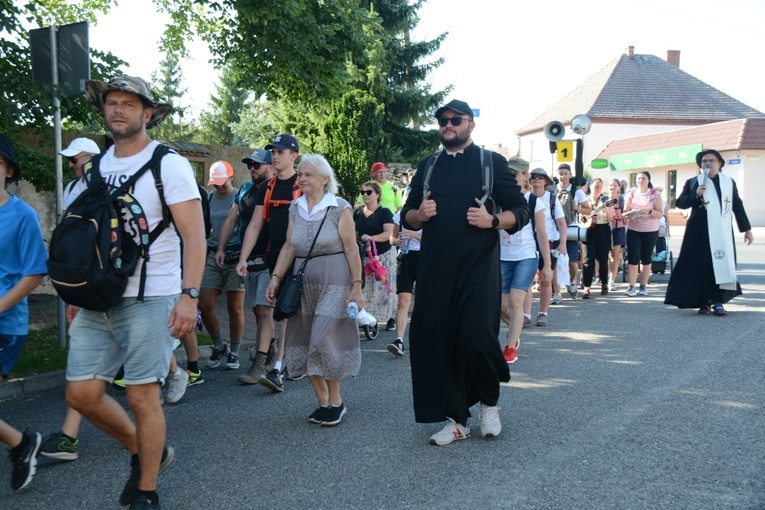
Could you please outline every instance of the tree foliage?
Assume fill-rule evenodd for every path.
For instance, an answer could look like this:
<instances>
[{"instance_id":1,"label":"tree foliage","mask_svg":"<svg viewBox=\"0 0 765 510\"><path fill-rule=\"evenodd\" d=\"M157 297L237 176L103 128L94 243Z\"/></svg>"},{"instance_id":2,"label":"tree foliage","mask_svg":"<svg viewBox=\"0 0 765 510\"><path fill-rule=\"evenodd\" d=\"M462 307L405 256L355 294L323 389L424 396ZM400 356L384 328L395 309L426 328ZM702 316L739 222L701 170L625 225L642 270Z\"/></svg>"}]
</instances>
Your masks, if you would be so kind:
<instances>
[{"instance_id":1,"label":"tree foliage","mask_svg":"<svg viewBox=\"0 0 765 510\"><path fill-rule=\"evenodd\" d=\"M33 183L38 190L53 191L55 182L53 156L41 148L52 146L54 109L52 100L54 91L51 85L33 81L31 74L31 55L28 29L84 21L95 22L97 14L108 11L110 0L90 0L86 3L73 3L63 0L40 0L25 2L14 2L10 0L0 0L0 131L8 134L14 141L19 153L19 161L24 170L24 178ZM71 127L81 130L100 131L99 118L81 97L61 98L61 116L64 127ZM111 55L91 49L91 78L98 79L113 75L124 62ZM27 148L20 144L23 135L29 135L39 140L40 147Z\"/></svg>"},{"instance_id":2,"label":"tree foliage","mask_svg":"<svg viewBox=\"0 0 765 510\"><path fill-rule=\"evenodd\" d=\"M184 53L186 40L193 34L197 34L209 44L216 63L220 66L227 65L240 74L256 97L266 94L272 99L286 97L292 100L305 102L324 101L336 97L344 91L348 79L346 63L351 56L363 54L368 36L361 28L369 16L369 11L361 6L359 0L324 0L320 2L301 0L274 2L262 0L229 0L215 1L193 0L156 0L162 9L169 13L173 21L163 36L163 47L166 51Z\"/></svg>"},{"instance_id":3,"label":"tree foliage","mask_svg":"<svg viewBox=\"0 0 765 510\"><path fill-rule=\"evenodd\" d=\"M197 141L201 143L242 147L249 147L248 143L235 133L235 127L239 123L248 98L251 94L248 88L244 86L240 74L227 65L222 71L220 77L220 84L216 86L216 93L210 99L209 110L203 111L200 115L200 129L196 136Z\"/></svg>"},{"instance_id":4,"label":"tree foliage","mask_svg":"<svg viewBox=\"0 0 765 510\"><path fill-rule=\"evenodd\" d=\"M355 90L345 94L331 105L325 128L327 146L326 157L333 167L341 189L339 193L350 202L354 204L355 198L368 175L368 170L375 161L382 159L388 146L388 141L382 127L385 109L371 95L363 91Z\"/></svg>"},{"instance_id":5,"label":"tree foliage","mask_svg":"<svg viewBox=\"0 0 765 510\"><path fill-rule=\"evenodd\" d=\"M183 74L178 58L167 53L161 63L159 71L153 72L151 77L152 91L155 101L161 101L168 102L173 105L172 113L161 123L152 129L151 134L152 138L167 141L186 141L193 135L194 129L188 116L189 106L184 106L184 97L189 89L183 87Z\"/></svg>"}]
</instances>

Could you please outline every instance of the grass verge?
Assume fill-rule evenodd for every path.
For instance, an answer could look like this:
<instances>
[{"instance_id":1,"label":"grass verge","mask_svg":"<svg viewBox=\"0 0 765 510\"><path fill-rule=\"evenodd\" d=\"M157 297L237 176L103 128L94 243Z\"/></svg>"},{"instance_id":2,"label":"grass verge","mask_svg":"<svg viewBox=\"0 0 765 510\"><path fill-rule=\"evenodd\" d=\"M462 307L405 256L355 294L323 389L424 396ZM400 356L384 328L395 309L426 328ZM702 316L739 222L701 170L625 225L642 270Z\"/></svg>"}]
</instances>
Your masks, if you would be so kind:
<instances>
[{"instance_id":1,"label":"grass verge","mask_svg":"<svg viewBox=\"0 0 765 510\"><path fill-rule=\"evenodd\" d=\"M68 347L60 348L58 344L58 328L52 328L44 330L29 332L26 342L13 369L10 378L21 378L36 374L46 373L65 369L68 355ZM212 345L212 341L206 332L196 332L199 345Z\"/></svg>"}]
</instances>

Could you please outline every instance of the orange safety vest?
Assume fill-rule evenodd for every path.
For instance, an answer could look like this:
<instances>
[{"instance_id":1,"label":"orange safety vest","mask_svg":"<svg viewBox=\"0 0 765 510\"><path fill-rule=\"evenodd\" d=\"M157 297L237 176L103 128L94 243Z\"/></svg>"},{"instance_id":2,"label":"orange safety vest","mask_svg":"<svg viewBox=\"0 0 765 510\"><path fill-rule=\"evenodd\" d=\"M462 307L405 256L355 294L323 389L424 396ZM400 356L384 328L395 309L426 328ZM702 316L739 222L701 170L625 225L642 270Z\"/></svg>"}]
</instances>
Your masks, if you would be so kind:
<instances>
[{"instance_id":1,"label":"orange safety vest","mask_svg":"<svg viewBox=\"0 0 765 510\"><path fill-rule=\"evenodd\" d=\"M270 208L282 206L284 205L289 206L291 202L300 197L302 194L296 179L292 190L292 200L273 200L271 199L277 180L277 176L275 176L267 183L267 189L264 201L263 218L265 222L270 222Z\"/></svg>"}]
</instances>

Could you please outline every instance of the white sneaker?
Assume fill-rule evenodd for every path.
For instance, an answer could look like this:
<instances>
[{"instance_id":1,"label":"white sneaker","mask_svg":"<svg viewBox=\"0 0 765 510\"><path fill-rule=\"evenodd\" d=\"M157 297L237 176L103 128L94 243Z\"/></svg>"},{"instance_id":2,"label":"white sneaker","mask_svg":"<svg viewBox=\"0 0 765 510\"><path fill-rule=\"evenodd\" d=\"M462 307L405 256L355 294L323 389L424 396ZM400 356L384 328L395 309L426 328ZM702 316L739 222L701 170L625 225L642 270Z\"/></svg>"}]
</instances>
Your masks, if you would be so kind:
<instances>
[{"instance_id":1,"label":"white sneaker","mask_svg":"<svg viewBox=\"0 0 765 510\"><path fill-rule=\"evenodd\" d=\"M436 445L441 446L450 444L455 441L465 439L470 436L470 426L464 427L457 423L452 419L448 417L448 422L444 428L435 434L431 436L429 443L432 445Z\"/></svg>"},{"instance_id":2,"label":"white sneaker","mask_svg":"<svg viewBox=\"0 0 765 510\"><path fill-rule=\"evenodd\" d=\"M634 297L638 295L637 290L632 286L631 285L625 293L625 295L630 297Z\"/></svg>"},{"instance_id":3,"label":"white sneaker","mask_svg":"<svg viewBox=\"0 0 765 510\"><path fill-rule=\"evenodd\" d=\"M552 304L560 304L562 301L562 294L560 293L554 293L552 296L552 301L551 299Z\"/></svg>"},{"instance_id":4,"label":"white sneaker","mask_svg":"<svg viewBox=\"0 0 765 510\"><path fill-rule=\"evenodd\" d=\"M646 288L640 288L638 291L637 295L642 296L648 296L648 293Z\"/></svg>"},{"instance_id":5,"label":"white sneaker","mask_svg":"<svg viewBox=\"0 0 765 510\"><path fill-rule=\"evenodd\" d=\"M498 436L501 430L501 424L498 412L498 406L488 406L482 403L481 403L479 412L480 422L480 428L482 437L494 437Z\"/></svg>"},{"instance_id":6,"label":"white sneaker","mask_svg":"<svg viewBox=\"0 0 765 510\"><path fill-rule=\"evenodd\" d=\"M165 398L166 402L172 404L178 402L184 395L187 387L187 383L189 376L185 370L179 368L176 372L168 377L166 381L166 394Z\"/></svg>"},{"instance_id":7,"label":"white sneaker","mask_svg":"<svg viewBox=\"0 0 765 510\"><path fill-rule=\"evenodd\" d=\"M574 299L576 298L578 292L577 285L574 283L570 283L567 287L568 292L571 298Z\"/></svg>"},{"instance_id":8,"label":"white sneaker","mask_svg":"<svg viewBox=\"0 0 765 510\"><path fill-rule=\"evenodd\" d=\"M375 317L368 313L365 309L361 309L358 313L357 311L356 319L357 323L362 326L373 326L377 324L377 321Z\"/></svg>"}]
</instances>

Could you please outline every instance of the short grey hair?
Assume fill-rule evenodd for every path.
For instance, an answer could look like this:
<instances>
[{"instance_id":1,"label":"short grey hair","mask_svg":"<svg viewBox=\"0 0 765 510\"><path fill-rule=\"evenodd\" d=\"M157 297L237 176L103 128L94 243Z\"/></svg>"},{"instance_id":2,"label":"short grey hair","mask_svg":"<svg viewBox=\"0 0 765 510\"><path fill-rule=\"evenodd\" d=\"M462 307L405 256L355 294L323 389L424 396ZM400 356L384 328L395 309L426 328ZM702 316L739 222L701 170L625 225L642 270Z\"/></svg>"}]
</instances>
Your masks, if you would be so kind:
<instances>
[{"instance_id":1,"label":"short grey hair","mask_svg":"<svg viewBox=\"0 0 765 510\"><path fill-rule=\"evenodd\" d=\"M337 194L338 188L333 169L324 156L317 154L309 154L311 153L302 155L298 167L298 171L305 165L309 165L316 169L319 174L328 178L328 182L325 186L325 191L333 194Z\"/></svg>"}]
</instances>

